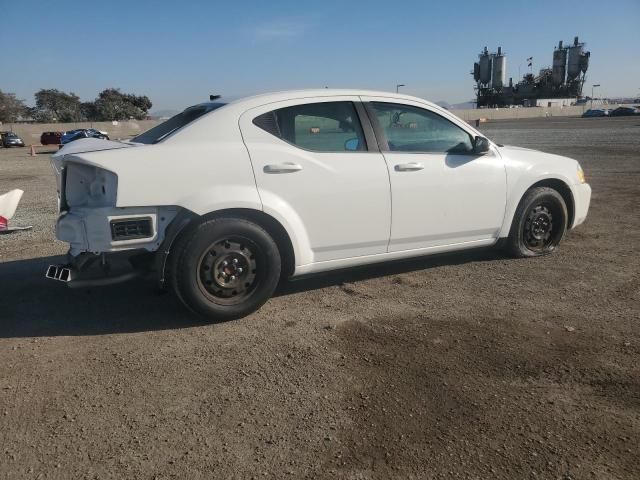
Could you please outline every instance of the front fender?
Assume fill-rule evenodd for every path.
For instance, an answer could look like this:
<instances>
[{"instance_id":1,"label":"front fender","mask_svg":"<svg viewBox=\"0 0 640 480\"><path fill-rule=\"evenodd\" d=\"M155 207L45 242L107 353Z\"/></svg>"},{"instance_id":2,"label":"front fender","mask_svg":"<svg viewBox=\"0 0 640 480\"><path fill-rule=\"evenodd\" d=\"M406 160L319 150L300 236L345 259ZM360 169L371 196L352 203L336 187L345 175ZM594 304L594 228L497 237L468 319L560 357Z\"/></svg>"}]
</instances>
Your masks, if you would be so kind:
<instances>
[{"instance_id":1,"label":"front fender","mask_svg":"<svg viewBox=\"0 0 640 480\"><path fill-rule=\"evenodd\" d=\"M529 172L529 174L521 176L513 186L508 190L507 203L505 211L505 215L502 228L499 235L501 238L508 237L516 210L521 200L527 191L534 185L545 180L558 180L563 182L571 192L574 199L576 198L575 187L567 177L558 173L542 172ZM568 228L572 228L569 224Z\"/></svg>"},{"instance_id":2,"label":"front fender","mask_svg":"<svg viewBox=\"0 0 640 480\"><path fill-rule=\"evenodd\" d=\"M508 236L516 210L526 191L536 184L547 180L562 181L571 193L574 201L574 208L576 207L575 202L578 185L578 169L579 165L576 160L562 156L523 148L506 146L497 148L503 159L507 176L507 196L504 220L499 236L503 238Z\"/></svg>"}]
</instances>

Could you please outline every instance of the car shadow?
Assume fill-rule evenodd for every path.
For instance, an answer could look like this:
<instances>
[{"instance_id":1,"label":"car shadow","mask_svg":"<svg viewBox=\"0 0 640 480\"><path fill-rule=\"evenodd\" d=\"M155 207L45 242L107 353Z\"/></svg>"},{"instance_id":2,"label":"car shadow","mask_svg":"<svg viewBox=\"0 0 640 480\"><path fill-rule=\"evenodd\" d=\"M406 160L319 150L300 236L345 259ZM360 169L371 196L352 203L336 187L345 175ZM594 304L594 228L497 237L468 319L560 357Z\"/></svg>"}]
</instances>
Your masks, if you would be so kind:
<instances>
[{"instance_id":1,"label":"car shadow","mask_svg":"<svg viewBox=\"0 0 640 480\"><path fill-rule=\"evenodd\" d=\"M173 295L160 292L152 281L135 281L96 288L72 289L60 282L44 279L44 272L49 265L65 263L62 255L9 262L0 264L0 338L10 338L95 335L142 332L184 328L204 325L208 322L188 311ZM293 281L285 281L279 286L275 296L281 296L374 278L405 273L435 267L503 258L493 250L483 249L446 255L391 262L335 271Z\"/></svg>"}]
</instances>

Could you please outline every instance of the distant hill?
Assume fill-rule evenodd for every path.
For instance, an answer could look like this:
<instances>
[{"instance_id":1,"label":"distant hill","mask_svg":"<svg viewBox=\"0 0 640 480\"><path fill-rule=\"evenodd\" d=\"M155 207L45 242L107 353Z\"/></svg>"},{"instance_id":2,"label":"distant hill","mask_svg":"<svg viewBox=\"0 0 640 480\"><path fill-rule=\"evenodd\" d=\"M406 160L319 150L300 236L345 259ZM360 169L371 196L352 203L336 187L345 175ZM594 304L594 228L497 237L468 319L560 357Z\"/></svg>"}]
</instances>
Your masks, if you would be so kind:
<instances>
[{"instance_id":1,"label":"distant hill","mask_svg":"<svg viewBox=\"0 0 640 480\"><path fill-rule=\"evenodd\" d=\"M443 100L442 100L434 102L434 103L439 106L446 109L450 109L451 108L451 104Z\"/></svg>"},{"instance_id":2,"label":"distant hill","mask_svg":"<svg viewBox=\"0 0 640 480\"><path fill-rule=\"evenodd\" d=\"M150 116L154 118L167 118L171 117L175 115L180 112L177 110L171 110L167 109L169 110L161 110L153 112L150 112Z\"/></svg>"},{"instance_id":3,"label":"distant hill","mask_svg":"<svg viewBox=\"0 0 640 480\"><path fill-rule=\"evenodd\" d=\"M470 101L454 104L449 104L448 102L441 100L434 103L446 109L450 110L473 109L475 108L475 104L474 102L470 100Z\"/></svg>"}]
</instances>

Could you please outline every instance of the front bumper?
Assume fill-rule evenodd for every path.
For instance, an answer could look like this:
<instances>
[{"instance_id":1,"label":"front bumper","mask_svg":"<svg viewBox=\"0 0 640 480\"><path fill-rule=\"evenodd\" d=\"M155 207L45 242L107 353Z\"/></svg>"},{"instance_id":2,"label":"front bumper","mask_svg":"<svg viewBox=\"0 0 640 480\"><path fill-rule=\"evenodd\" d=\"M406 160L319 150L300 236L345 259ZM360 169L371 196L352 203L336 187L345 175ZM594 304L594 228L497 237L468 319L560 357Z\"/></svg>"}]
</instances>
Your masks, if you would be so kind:
<instances>
[{"instance_id":1,"label":"front bumper","mask_svg":"<svg viewBox=\"0 0 640 480\"><path fill-rule=\"evenodd\" d=\"M574 185L574 204L575 210L573 226L570 228L574 228L583 223L587 217L591 196L592 190L589 184L586 183L582 184Z\"/></svg>"}]
</instances>

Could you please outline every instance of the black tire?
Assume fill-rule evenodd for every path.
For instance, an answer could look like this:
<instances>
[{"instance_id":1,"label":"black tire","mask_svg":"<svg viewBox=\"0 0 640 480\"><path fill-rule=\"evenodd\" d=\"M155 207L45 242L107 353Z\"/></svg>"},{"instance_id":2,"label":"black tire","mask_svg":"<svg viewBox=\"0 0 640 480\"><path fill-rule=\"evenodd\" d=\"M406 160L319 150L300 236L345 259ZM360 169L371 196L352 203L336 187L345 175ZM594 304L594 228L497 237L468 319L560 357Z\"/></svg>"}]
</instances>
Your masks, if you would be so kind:
<instances>
[{"instance_id":1,"label":"black tire","mask_svg":"<svg viewBox=\"0 0 640 480\"><path fill-rule=\"evenodd\" d=\"M179 238L170 256L169 267L172 289L179 299L192 311L212 321L225 321L243 317L259 309L272 295L278 284L281 272L281 258L277 245L268 232L258 225L245 219L222 217L203 221L187 229Z\"/></svg>"},{"instance_id":2,"label":"black tire","mask_svg":"<svg viewBox=\"0 0 640 480\"><path fill-rule=\"evenodd\" d=\"M567 228L568 212L566 204L563 198L556 190L546 187L536 187L528 190L521 200L515 213L510 232L505 246L508 253L515 257L533 257L547 255L554 251L566 233Z\"/></svg>"}]
</instances>

